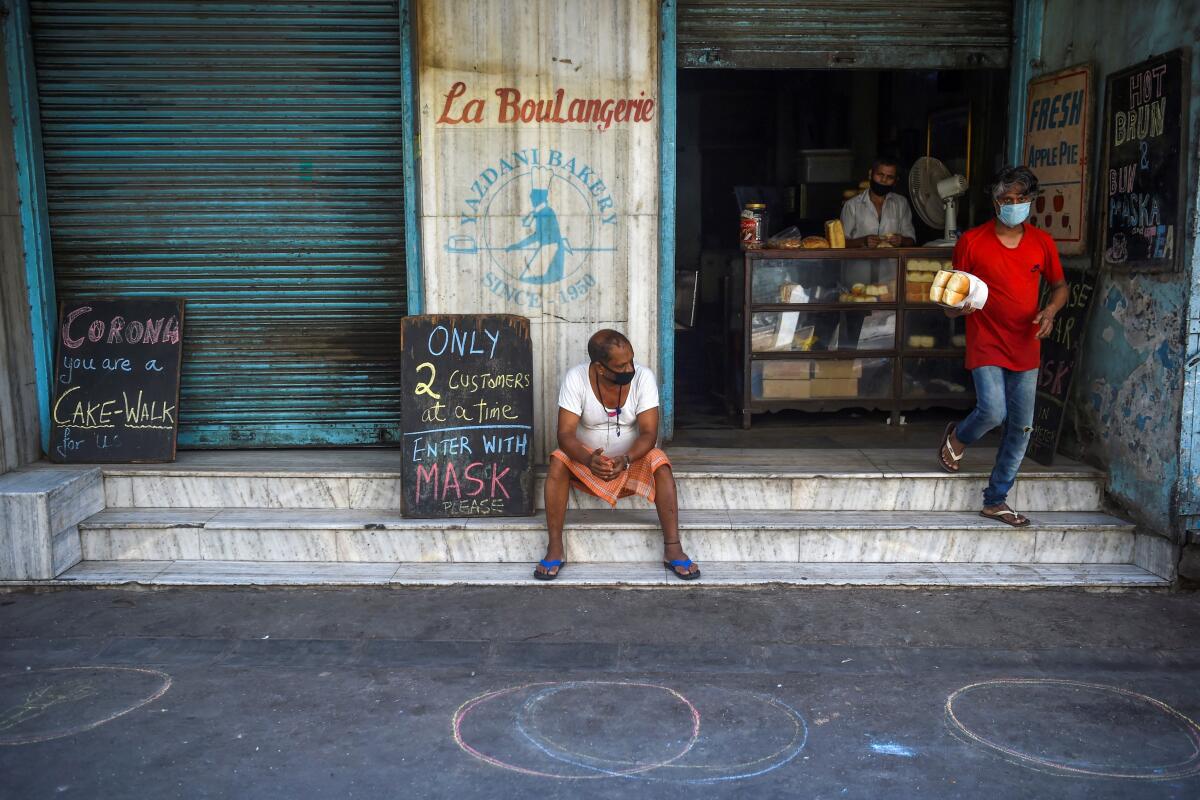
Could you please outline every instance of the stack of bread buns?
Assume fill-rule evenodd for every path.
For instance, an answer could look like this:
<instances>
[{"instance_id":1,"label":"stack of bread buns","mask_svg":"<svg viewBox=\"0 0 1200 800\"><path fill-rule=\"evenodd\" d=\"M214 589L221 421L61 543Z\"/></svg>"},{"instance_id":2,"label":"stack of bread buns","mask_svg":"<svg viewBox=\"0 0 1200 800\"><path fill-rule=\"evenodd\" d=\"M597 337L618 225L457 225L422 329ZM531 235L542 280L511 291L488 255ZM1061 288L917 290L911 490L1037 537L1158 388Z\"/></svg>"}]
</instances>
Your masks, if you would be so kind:
<instances>
[{"instance_id":1,"label":"stack of bread buns","mask_svg":"<svg viewBox=\"0 0 1200 800\"><path fill-rule=\"evenodd\" d=\"M929 291L929 300L948 308L960 309L967 307L977 310L985 305L988 293L987 286L974 275L954 270L938 270Z\"/></svg>"}]
</instances>

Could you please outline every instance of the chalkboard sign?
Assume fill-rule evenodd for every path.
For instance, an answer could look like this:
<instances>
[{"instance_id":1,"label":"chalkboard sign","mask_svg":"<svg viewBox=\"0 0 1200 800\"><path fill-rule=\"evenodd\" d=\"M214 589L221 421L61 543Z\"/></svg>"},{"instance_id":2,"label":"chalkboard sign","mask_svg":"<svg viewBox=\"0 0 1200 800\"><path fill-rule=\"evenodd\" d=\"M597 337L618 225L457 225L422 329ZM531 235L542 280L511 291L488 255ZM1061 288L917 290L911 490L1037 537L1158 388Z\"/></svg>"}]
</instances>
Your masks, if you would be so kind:
<instances>
[{"instance_id":1,"label":"chalkboard sign","mask_svg":"<svg viewBox=\"0 0 1200 800\"><path fill-rule=\"evenodd\" d=\"M51 412L50 459L58 463L139 462L163 462L175 459L178 424L178 403L184 315L184 302L178 299L137 297L82 300L60 303Z\"/></svg>"},{"instance_id":2,"label":"chalkboard sign","mask_svg":"<svg viewBox=\"0 0 1200 800\"><path fill-rule=\"evenodd\" d=\"M1109 264L1150 271L1177 270L1185 244L1187 133L1190 67L1190 54L1182 48L1108 75L1106 91L1105 175L1102 185L1103 259Z\"/></svg>"},{"instance_id":3,"label":"chalkboard sign","mask_svg":"<svg viewBox=\"0 0 1200 800\"><path fill-rule=\"evenodd\" d=\"M534 513L532 459L533 410L532 345L528 318L514 315L430 315L406 317L402 321L403 452L401 509L404 516L428 518L494 516L528 516Z\"/></svg>"},{"instance_id":4,"label":"chalkboard sign","mask_svg":"<svg viewBox=\"0 0 1200 800\"><path fill-rule=\"evenodd\" d=\"M1057 449L1080 349L1085 331L1095 288L1095 271L1083 271L1070 271L1065 275L1069 286L1068 302L1056 317L1052 334L1041 343L1041 360L1035 405L1033 429L1026 456L1048 467L1052 464ZM1042 282L1040 308L1048 303L1050 292L1049 284Z\"/></svg>"}]
</instances>

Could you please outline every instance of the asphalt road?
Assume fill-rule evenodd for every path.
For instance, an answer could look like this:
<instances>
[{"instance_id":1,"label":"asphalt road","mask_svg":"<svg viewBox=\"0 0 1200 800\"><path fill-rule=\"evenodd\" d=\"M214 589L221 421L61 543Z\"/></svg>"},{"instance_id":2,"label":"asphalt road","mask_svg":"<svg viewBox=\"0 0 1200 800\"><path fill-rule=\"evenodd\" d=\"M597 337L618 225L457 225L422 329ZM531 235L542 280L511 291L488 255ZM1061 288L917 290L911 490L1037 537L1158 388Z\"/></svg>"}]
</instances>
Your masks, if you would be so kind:
<instances>
[{"instance_id":1,"label":"asphalt road","mask_svg":"<svg viewBox=\"0 0 1200 800\"><path fill-rule=\"evenodd\" d=\"M501 798L734 797L773 798L1200 798L1200 625L1196 595L1143 592L758 589L587 590L530 586L517 588L282 590L85 590L0 594L0 798Z\"/></svg>"}]
</instances>

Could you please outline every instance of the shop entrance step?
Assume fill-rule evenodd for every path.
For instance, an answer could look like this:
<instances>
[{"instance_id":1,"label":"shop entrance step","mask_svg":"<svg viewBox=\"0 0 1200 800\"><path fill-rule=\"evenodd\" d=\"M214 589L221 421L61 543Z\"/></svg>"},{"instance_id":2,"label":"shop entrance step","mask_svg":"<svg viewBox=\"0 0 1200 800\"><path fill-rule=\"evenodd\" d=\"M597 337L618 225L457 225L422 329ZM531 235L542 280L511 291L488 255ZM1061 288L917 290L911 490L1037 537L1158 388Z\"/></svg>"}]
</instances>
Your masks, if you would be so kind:
<instances>
[{"instance_id":1,"label":"shop entrance step","mask_svg":"<svg viewBox=\"0 0 1200 800\"><path fill-rule=\"evenodd\" d=\"M789 585L799 587L974 587L1027 588L1072 587L1095 589L1163 588L1170 582L1130 564L936 564L806 563L770 564L739 562L714 562L704 565L701 580L686 582L674 578L654 563L571 563L558 580L547 582L532 580L530 564L314 563L270 563L239 561L179 561L85 561L52 581L42 581L39 585L86 586L141 585L153 587L205 586L285 586L308 587L333 586L526 585L539 588L569 586L678 588L699 591L714 586Z\"/></svg>"},{"instance_id":2,"label":"shop entrance step","mask_svg":"<svg viewBox=\"0 0 1200 800\"><path fill-rule=\"evenodd\" d=\"M544 515L524 518L407 519L394 512L347 510L145 508L105 510L79 524L84 561L200 561L402 563L489 563L532 562L543 556L546 539ZM903 562L928 563L1130 564L1136 562L1134 525L1100 512L1044 512L1033 515L1034 525L1019 530L971 512L691 511L680 513L680 530L689 555L703 563ZM661 556L662 533L653 509L579 510L568 514L565 539L569 560L594 563L653 561Z\"/></svg>"},{"instance_id":3,"label":"shop entrance step","mask_svg":"<svg viewBox=\"0 0 1200 800\"><path fill-rule=\"evenodd\" d=\"M932 447L926 450L765 450L745 451L690 448L670 449L681 510L903 511L974 511L979 507L994 455L992 450L971 451L960 474L948 475L937 470ZM106 508L231 508L399 510L403 492L398 451L181 452L177 463L161 465L103 465ZM1013 506L1028 512L1101 511L1105 476L1094 469L1065 460L1049 469L1028 461L1009 499ZM570 506L583 509L606 509L601 500L573 491ZM534 503L542 507L542 473L534 486ZM621 504L634 508L650 508L642 498L630 498Z\"/></svg>"}]
</instances>

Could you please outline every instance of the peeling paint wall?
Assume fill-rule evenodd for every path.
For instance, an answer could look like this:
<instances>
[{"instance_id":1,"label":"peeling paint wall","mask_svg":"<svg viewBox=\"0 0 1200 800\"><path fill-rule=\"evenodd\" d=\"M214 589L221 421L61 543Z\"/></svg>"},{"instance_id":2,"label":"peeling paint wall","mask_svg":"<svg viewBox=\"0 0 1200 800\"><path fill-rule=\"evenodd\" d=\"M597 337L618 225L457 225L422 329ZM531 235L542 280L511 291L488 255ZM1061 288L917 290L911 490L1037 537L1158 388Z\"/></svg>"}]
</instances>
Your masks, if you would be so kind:
<instances>
[{"instance_id":1,"label":"peeling paint wall","mask_svg":"<svg viewBox=\"0 0 1200 800\"><path fill-rule=\"evenodd\" d=\"M1097 154L1092 181L1095 187L1102 162L1104 81L1107 74L1169 50L1185 46L1192 49L1191 103L1187 126L1189 133L1187 240L1183 268L1179 273L1161 276L1114 271L1105 265L1101 273L1074 386L1071 413L1062 439L1065 451L1108 469L1110 494L1144 525L1167 534L1177 526L1175 486L1179 476L1186 329L1194 261L1197 132L1200 126L1200 57L1195 44L1200 37L1200 3L1188 0L1094 0L1083 15L1073 0L1046 0L1040 63L1033 73L1038 75L1090 60L1096 66L1097 100L1092 151ZM1093 191L1091 253L1063 261L1081 270L1093 262L1100 219Z\"/></svg>"},{"instance_id":2,"label":"peeling paint wall","mask_svg":"<svg viewBox=\"0 0 1200 800\"><path fill-rule=\"evenodd\" d=\"M419 97L421 223L426 313L515 313L530 318L534 352L536 458L541 461L553 446L559 381L568 367L586 361L586 340L597 328L614 327L631 338L637 361L657 371L659 136L658 79L658 4L652 0L613 0L599 4L580 0L418 0L416 29Z\"/></svg>"}]
</instances>

